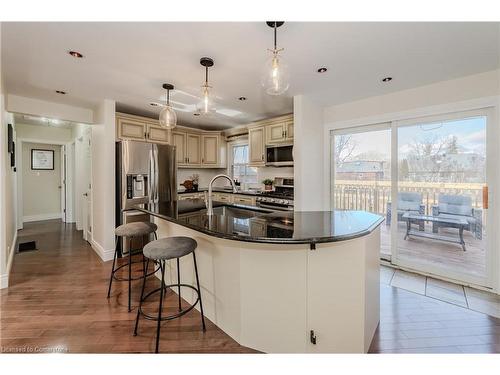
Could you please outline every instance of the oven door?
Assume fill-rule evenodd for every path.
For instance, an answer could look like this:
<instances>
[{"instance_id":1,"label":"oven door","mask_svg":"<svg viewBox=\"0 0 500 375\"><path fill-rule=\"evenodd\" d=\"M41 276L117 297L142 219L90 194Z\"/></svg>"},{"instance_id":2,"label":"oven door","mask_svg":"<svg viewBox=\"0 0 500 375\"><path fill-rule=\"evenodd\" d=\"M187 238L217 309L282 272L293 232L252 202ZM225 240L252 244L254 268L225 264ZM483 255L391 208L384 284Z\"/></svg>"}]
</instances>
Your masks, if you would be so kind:
<instances>
[{"instance_id":1,"label":"oven door","mask_svg":"<svg viewBox=\"0 0 500 375\"><path fill-rule=\"evenodd\" d=\"M278 145L266 146L266 165L271 166L293 166L293 144L287 144L285 145Z\"/></svg>"},{"instance_id":2,"label":"oven door","mask_svg":"<svg viewBox=\"0 0 500 375\"><path fill-rule=\"evenodd\" d=\"M276 211L293 211L293 206L284 205L271 203L265 202L259 202L258 201L257 206L261 208L268 209Z\"/></svg>"}]
</instances>

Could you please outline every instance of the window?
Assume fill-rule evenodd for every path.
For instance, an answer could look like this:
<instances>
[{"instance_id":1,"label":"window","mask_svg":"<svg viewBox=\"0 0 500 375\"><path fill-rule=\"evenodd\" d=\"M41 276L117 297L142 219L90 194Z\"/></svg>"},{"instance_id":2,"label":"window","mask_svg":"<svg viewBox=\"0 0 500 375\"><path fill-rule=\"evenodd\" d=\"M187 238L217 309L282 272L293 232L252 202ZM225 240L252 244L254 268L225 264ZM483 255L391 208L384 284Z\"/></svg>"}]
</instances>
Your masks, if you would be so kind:
<instances>
[{"instance_id":1,"label":"window","mask_svg":"<svg viewBox=\"0 0 500 375\"><path fill-rule=\"evenodd\" d=\"M248 144L239 144L232 146L232 171L231 171L233 179L240 182L242 185L247 184L253 184L257 183L257 168L248 166L249 161L248 150Z\"/></svg>"}]
</instances>

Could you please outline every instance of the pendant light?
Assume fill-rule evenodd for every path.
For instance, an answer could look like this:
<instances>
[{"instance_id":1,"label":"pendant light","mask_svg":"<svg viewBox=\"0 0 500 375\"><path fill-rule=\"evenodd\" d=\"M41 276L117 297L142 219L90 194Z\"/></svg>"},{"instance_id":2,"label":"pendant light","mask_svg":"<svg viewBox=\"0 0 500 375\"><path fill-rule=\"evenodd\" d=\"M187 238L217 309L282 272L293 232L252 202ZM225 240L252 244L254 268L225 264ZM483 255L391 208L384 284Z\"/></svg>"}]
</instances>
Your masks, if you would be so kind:
<instances>
[{"instance_id":1,"label":"pendant light","mask_svg":"<svg viewBox=\"0 0 500 375\"><path fill-rule=\"evenodd\" d=\"M170 105L169 98L169 91L175 89L173 85L165 83L161 86L166 90L166 103L160 112L159 117L159 122L161 127L168 129L172 129L176 127L177 123L177 118L176 114L174 110Z\"/></svg>"},{"instance_id":2,"label":"pendant light","mask_svg":"<svg viewBox=\"0 0 500 375\"><path fill-rule=\"evenodd\" d=\"M202 97L201 102L197 106L198 113L202 115L208 115L216 111L215 104L213 99L212 86L209 85L208 80L209 80L208 75L208 69L214 65L213 59L207 57L203 57L200 59L200 63L205 69L205 83L201 87L201 93Z\"/></svg>"},{"instance_id":3,"label":"pendant light","mask_svg":"<svg viewBox=\"0 0 500 375\"><path fill-rule=\"evenodd\" d=\"M273 54L266 63L265 66L265 70L261 82L266 92L270 95L280 95L287 91L289 87L289 74L287 66L280 54L284 49L278 49L277 44L277 28L283 25L284 21L270 21L266 22L268 26L274 29L274 49L267 49Z\"/></svg>"}]
</instances>

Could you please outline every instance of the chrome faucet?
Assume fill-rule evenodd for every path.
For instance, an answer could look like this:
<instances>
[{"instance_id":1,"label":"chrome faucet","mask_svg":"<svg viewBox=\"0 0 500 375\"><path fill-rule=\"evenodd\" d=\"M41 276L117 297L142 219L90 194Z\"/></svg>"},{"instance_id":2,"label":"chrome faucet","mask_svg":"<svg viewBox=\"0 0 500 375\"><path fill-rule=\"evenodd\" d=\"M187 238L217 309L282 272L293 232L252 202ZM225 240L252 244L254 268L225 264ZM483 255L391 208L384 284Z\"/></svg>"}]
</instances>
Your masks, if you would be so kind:
<instances>
[{"instance_id":1,"label":"chrome faucet","mask_svg":"<svg viewBox=\"0 0 500 375\"><path fill-rule=\"evenodd\" d=\"M233 189L233 193L237 192L236 186L233 180L227 175L223 174L219 174L214 177L213 178L210 182L208 188L208 198L207 215L212 216L213 214L212 192L212 186L215 180L222 177L227 179L229 180L231 184Z\"/></svg>"}]
</instances>

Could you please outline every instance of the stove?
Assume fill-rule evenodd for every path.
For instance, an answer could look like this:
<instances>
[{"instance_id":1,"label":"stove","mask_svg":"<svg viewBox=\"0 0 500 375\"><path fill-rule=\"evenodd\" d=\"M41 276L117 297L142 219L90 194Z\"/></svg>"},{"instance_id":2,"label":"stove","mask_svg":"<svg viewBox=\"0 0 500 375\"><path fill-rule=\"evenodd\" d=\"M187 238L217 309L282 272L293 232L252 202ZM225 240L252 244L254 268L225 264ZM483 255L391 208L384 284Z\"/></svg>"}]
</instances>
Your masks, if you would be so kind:
<instances>
[{"instance_id":1,"label":"stove","mask_svg":"<svg viewBox=\"0 0 500 375\"><path fill-rule=\"evenodd\" d=\"M256 197L256 202L259 207L282 211L293 211L294 201L294 183L293 178L276 177L274 180L274 184L275 190L271 191L264 192L260 195Z\"/></svg>"}]
</instances>

